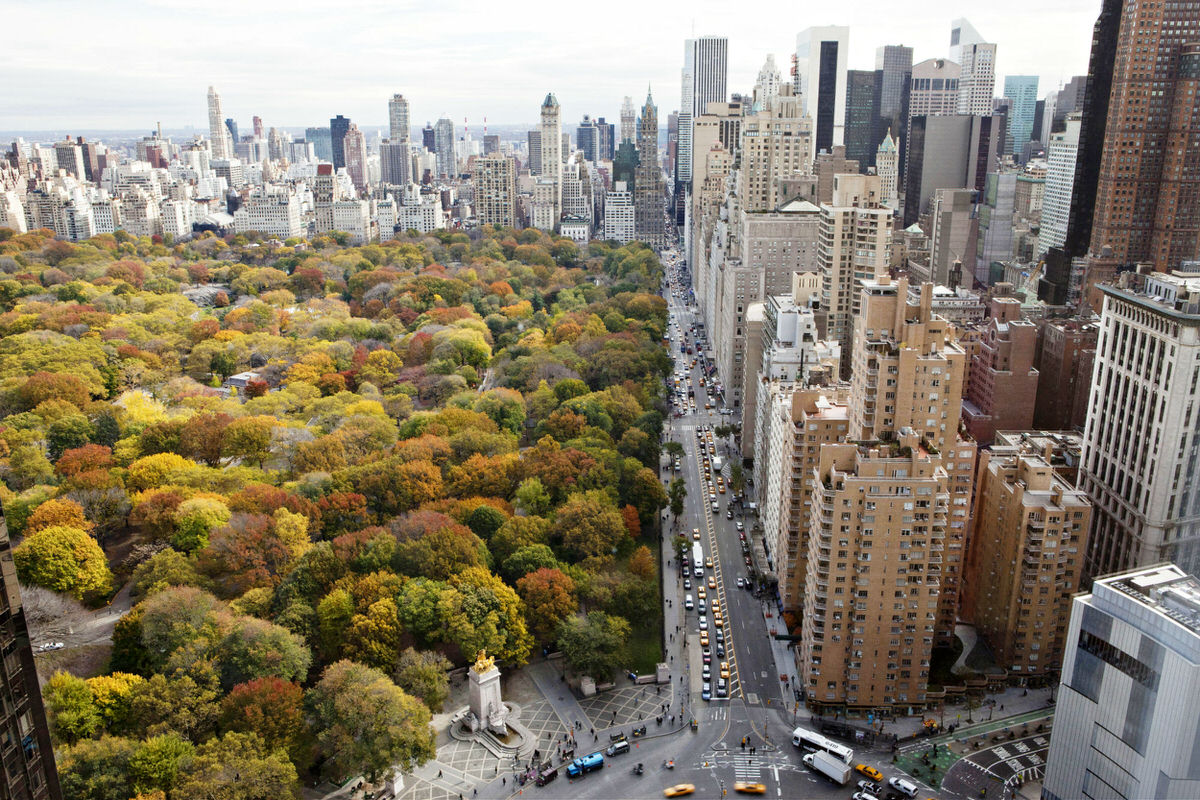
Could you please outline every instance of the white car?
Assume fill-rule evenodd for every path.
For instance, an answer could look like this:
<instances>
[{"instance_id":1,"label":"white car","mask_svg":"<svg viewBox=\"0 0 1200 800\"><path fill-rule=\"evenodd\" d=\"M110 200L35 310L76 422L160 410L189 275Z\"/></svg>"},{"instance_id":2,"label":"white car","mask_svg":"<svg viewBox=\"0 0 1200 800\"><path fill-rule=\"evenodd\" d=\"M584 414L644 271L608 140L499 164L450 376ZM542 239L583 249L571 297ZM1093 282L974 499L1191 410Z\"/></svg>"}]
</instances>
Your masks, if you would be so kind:
<instances>
[{"instance_id":1,"label":"white car","mask_svg":"<svg viewBox=\"0 0 1200 800\"><path fill-rule=\"evenodd\" d=\"M708 621L706 615L699 615L699 631L708 631Z\"/></svg>"}]
</instances>

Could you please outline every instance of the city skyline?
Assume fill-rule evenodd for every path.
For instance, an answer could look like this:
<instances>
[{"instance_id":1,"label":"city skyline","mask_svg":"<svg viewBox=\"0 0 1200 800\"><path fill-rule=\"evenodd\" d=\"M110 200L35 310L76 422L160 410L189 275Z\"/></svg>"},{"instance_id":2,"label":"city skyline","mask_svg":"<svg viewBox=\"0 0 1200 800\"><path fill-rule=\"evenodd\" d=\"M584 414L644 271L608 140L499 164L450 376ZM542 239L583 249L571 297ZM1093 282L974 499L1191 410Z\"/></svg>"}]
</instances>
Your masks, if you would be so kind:
<instances>
[{"instance_id":1,"label":"city skyline","mask_svg":"<svg viewBox=\"0 0 1200 800\"><path fill-rule=\"evenodd\" d=\"M127 36L82 38L47 62L50 30L36 24L47 4L19 0L9 9L13 28L32 32L6 46L6 80L0 99L6 112L0 126L10 132L76 129L132 130L152 127L157 121L170 129L205 126L204 88L211 84L220 92L226 115L240 121L256 114L274 126L302 127L341 113L367 127L387 124L387 100L398 91L410 99L414 126L448 115L458 126L464 117L481 131L485 115L493 125L536 123L538 101L550 90L561 99L564 122L575 123L584 113L614 118L624 95L640 96L647 84L661 97L674 99L679 79L678 41L692 36L725 35L728 9L715 3L699 3L684 20L675 8L644 8L627 2L612 7L614 19L637 15L646 25L598 27L570 7L554 32L580 26L594 34L576 38L528 31L525 15L491 20L484 30L465 27L445 39L418 31L449 31L480 9L475 2L398 8L371 0L355 0L332 18L325 7L268 2L249 7L184 0L135 0L114 19L111 10L72 0L53 1L85 29L119 24ZM859 2L832 16L771 25L771 36L729 35L729 91L749 92L768 52L774 54L782 72L788 71L797 33L811 25L850 25L848 69L873 69L875 48L891 43L914 47L914 61L948 55L951 20L962 15L962 7L943 2L924 9L921 17L892 16L881 2ZM1037 74L1043 93L1085 70L1098 3L1074 1L1053 10L1037 9L1038 26L1010 21L1032 18L1016 6L971 14L969 20L989 41L998 43L997 83L1009 74ZM174 20L205 48L185 49L156 27ZM743 10L750 19L766 19L782 11L776 3L757 2ZM386 13L394 15L398 25L354 23Z\"/></svg>"}]
</instances>

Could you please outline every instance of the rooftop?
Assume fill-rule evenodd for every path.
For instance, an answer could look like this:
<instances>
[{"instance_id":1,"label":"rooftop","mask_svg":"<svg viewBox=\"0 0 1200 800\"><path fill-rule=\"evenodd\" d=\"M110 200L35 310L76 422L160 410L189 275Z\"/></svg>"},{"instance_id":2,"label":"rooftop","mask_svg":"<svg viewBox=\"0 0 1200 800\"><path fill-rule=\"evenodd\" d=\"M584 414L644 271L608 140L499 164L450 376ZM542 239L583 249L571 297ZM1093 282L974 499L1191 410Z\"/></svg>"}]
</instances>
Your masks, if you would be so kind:
<instances>
[{"instance_id":1,"label":"rooftop","mask_svg":"<svg viewBox=\"0 0 1200 800\"><path fill-rule=\"evenodd\" d=\"M1093 598L1101 598L1105 590L1116 592L1165 621L1171 621L1192 637L1200 636L1200 582L1173 564L1160 565L1098 579L1093 584ZM1200 639L1194 639L1190 644L1193 649L1200 648Z\"/></svg>"}]
</instances>

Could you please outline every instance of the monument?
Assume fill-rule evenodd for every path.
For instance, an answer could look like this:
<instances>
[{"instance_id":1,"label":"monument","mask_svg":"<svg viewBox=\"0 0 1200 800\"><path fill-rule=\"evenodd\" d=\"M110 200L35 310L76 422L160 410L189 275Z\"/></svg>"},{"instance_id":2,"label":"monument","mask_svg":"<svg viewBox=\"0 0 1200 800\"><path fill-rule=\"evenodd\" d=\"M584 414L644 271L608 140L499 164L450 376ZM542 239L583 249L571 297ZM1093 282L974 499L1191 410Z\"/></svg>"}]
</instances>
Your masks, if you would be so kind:
<instances>
[{"instance_id":1,"label":"monument","mask_svg":"<svg viewBox=\"0 0 1200 800\"><path fill-rule=\"evenodd\" d=\"M508 733L508 707L502 702L500 684L500 671L494 664L495 659L487 656L485 650L480 650L475 663L469 670L469 705L470 713L467 722L473 733L483 726L493 735L505 737Z\"/></svg>"}]
</instances>

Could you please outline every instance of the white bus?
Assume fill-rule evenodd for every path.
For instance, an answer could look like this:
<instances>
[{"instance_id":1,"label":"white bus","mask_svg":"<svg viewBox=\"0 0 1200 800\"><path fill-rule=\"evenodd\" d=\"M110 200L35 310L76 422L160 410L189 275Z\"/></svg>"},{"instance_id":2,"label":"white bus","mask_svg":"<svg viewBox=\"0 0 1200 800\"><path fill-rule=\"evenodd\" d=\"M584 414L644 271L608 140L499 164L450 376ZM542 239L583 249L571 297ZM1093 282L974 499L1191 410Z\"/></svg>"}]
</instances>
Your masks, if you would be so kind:
<instances>
[{"instance_id":1,"label":"white bus","mask_svg":"<svg viewBox=\"0 0 1200 800\"><path fill-rule=\"evenodd\" d=\"M692 559L693 573L695 577L702 577L704 573L704 556L700 542L694 542L692 549Z\"/></svg>"},{"instance_id":2,"label":"white bus","mask_svg":"<svg viewBox=\"0 0 1200 800\"><path fill-rule=\"evenodd\" d=\"M852 763L854 753L853 749L814 732L801 728L796 728L793 732L792 741L795 746L814 751L824 751L848 764Z\"/></svg>"}]
</instances>

